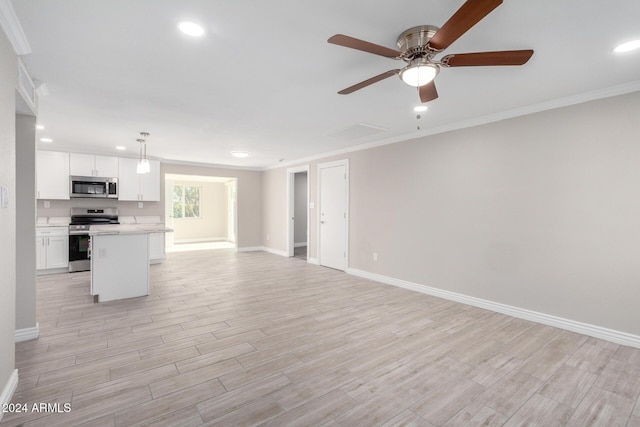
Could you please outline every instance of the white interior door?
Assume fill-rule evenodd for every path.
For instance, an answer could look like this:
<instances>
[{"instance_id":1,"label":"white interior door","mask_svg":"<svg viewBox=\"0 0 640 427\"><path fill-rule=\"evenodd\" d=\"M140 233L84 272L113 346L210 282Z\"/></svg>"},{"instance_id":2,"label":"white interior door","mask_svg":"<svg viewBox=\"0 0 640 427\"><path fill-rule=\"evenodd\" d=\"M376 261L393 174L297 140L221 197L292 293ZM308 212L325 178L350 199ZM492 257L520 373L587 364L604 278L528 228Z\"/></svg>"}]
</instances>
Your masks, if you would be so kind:
<instances>
[{"instance_id":1,"label":"white interior door","mask_svg":"<svg viewBox=\"0 0 640 427\"><path fill-rule=\"evenodd\" d=\"M319 263L324 266L345 271L347 255L347 222L348 178L346 162L342 161L319 165Z\"/></svg>"}]
</instances>

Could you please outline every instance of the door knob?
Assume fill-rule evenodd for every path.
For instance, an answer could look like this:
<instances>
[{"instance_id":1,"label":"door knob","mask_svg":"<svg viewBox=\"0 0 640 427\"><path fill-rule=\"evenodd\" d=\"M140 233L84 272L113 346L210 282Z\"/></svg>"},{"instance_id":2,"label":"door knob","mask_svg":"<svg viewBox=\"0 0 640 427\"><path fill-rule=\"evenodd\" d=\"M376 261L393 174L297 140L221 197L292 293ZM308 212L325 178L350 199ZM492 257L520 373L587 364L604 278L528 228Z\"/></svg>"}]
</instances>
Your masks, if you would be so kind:
<instances>
[{"instance_id":1,"label":"door knob","mask_svg":"<svg viewBox=\"0 0 640 427\"><path fill-rule=\"evenodd\" d=\"M322 224L326 223L324 221L320 221L321 225Z\"/></svg>"}]
</instances>

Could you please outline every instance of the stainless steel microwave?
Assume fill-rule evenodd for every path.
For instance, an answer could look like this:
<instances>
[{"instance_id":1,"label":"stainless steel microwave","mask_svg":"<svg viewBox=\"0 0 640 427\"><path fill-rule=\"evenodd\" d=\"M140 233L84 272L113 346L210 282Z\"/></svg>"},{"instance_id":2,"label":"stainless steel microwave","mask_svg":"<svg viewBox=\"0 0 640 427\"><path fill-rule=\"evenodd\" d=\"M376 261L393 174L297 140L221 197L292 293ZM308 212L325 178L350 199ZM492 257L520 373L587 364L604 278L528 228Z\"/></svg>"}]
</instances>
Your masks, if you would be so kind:
<instances>
[{"instance_id":1,"label":"stainless steel microwave","mask_svg":"<svg viewBox=\"0 0 640 427\"><path fill-rule=\"evenodd\" d=\"M70 198L105 198L118 199L118 178L95 177L75 176L70 176Z\"/></svg>"}]
</instances>

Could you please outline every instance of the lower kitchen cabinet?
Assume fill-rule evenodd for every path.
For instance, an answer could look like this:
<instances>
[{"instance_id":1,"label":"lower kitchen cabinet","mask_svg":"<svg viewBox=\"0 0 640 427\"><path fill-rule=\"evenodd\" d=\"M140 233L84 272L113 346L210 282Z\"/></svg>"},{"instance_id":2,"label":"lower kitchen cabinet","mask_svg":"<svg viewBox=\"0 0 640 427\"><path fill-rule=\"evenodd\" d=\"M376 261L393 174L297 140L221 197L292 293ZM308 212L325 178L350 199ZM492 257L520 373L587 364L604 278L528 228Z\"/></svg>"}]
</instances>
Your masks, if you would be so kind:
<instances>
[{"instance_id":1,"label":"lower kitchen cabinet","mask_svg":"<svg viewBox=\"0 0 640 427\"><path fill-rule=\"evenodd\" d=\"M165 258L165 233L149 233L149 255L150 263L154 264L163 262Z\"/></svg>"},{"instance_id":2,"label":"lower kitchen cabinet","mask_svg":"<svg viewBox=\"0 0 640 427\"><path fill-rule=\"evenodd\" d=\"M36 270L63 269L68 268L69 244L68 231L67 227L38 227L36 231Z\"/></svg>"}]
</instances>

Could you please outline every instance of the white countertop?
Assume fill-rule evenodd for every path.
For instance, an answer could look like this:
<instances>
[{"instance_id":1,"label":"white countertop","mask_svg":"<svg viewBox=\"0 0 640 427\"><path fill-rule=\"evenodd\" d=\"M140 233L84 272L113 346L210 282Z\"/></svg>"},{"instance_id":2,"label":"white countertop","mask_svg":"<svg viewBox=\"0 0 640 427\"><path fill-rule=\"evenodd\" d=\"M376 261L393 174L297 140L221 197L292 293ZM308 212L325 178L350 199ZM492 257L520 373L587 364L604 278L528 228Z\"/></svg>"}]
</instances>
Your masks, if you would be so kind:
<instances>
[{"instance_id":1,"label":"white countertop","mask_svg":"<svg viewBox=\"0 0 640 427\"><path fill-rule=\"evenodd\" d=\"M163 225L165 224L123 224L115 225L91 225L88 235L99 235L122 234L141 234L174 232L174 230Z\"/></svg>"},{"instance_id":2,"label":"white countertop","mask_svg":"<svg viewBox=\"0 0 640 427\"><path fill-rule=\"evenodd\" d=\"M70 217L37 217L36 227L69 227Z\"/></svg>"}]
</instances>

